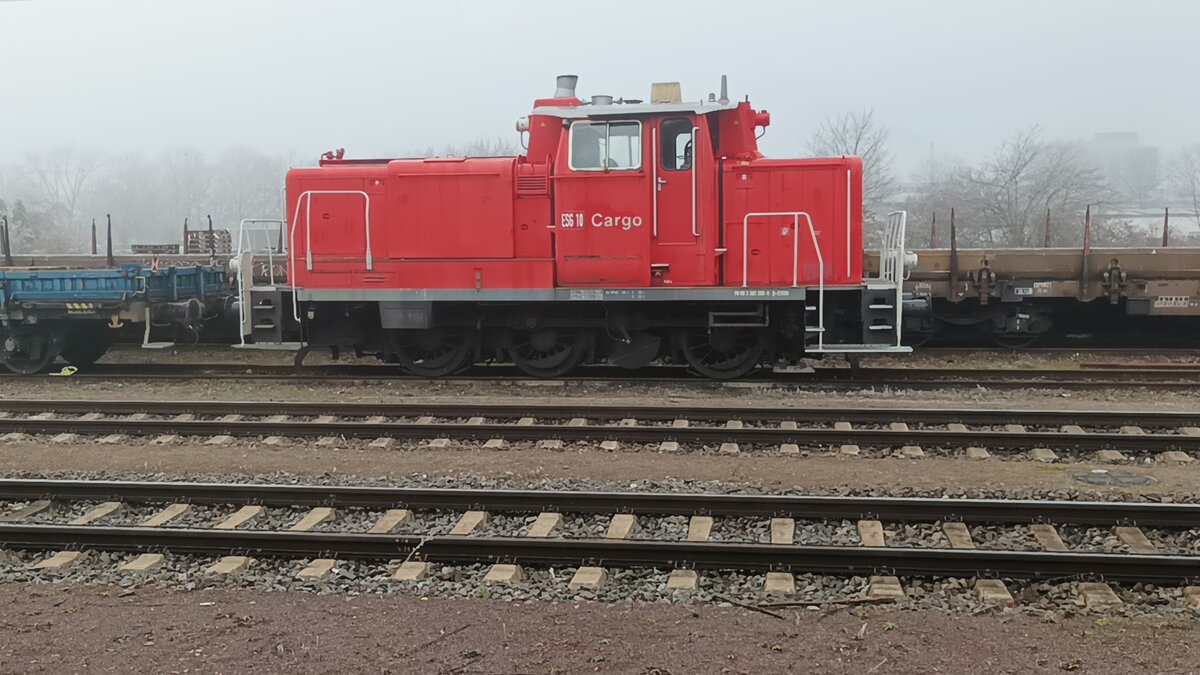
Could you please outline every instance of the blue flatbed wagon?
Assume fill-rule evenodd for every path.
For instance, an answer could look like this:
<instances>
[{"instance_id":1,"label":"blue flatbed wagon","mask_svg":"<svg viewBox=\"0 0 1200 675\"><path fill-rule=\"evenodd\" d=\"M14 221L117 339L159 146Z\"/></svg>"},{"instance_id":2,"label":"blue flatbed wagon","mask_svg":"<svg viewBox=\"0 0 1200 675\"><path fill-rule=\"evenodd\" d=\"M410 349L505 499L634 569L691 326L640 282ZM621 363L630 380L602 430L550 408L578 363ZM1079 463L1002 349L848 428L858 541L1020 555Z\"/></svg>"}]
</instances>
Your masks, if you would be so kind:
<instances>
[{"instance_id":1,"label":"blue flatbed wagon","mask_svg":"<svg viewBox=\"0 0 1200 675\"><path fill-rule=\"evenodd\" d=\"M144 324L148 334L148 325L179 324L195 329L201 319L221 309L223 298L228 297L226 268L222 265L173 266L154 269L137 264L123 264L104 269L30 267L26 268L0 267L0 365L15 373L30 374L45 370L60 356L73 366L89 365L101 357L115 340L116 331L130 324Z\"/></svg>"}]
</instances>

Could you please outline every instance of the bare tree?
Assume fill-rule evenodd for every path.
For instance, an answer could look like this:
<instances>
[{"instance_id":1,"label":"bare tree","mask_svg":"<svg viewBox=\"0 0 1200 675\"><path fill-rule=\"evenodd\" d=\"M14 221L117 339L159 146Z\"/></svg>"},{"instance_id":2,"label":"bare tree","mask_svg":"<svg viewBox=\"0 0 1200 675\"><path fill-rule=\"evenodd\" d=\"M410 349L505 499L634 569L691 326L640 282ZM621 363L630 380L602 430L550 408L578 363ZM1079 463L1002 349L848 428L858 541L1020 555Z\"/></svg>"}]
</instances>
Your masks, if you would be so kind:
<instances>
[{"instance_id":1,"label":"bare tree","mask_svg":"<svg viewBox=\"0 0 1200 675\"><path fill-rule=\"evenodd\" d=\"M1078 144L1043 141L1038 126L1012 134L989 158L976 167L960 166L921 187L910 203L915 222L929 222L935 209L943 219L953 207L958 215L960 244L1019 247L1041 245L1044 235L1045 214L1048 209L1057 222L1081 222L1086 205L1102 203L1110 199L1110 193L1099 172ZM1076 236L1076 230L1066 229L1054 238L1071 242Z\"/></svg>"},{"instance_id":2,"label":"bare tree","mask_svg":"<svg viewBox=\"0 0 1200 675\"><path fill-rule=\"evenodd\" d=\"M412 151L403 154L410 157L497 157L512 156L516 154L516 146L511 142L499 137L479 137L460 144L451 143L444 146L440 149L430 146L422 150Z\"/></svg>"},{"instance_id":3,"label":"bare tree","mask_svg":"<svg viewBox=\"0 0 1200 675\"><path fill-rule=\"evenodd\" d=\"M216 164L212 189L213 204L211 210L212 214L222 227L228 228L235 232L240 220L246 218L271 218L280 211L281 191L285 179L286 165L284 161L244 147L236 147L224 152Z\"/></svg>"},{"instance_id":4,"label":"bare tree","mask_svg":"<svg viewBox=\"0 0 1200 675\"><path fill-rule=\"evenodd\" d=\"M812 134L806 146L807 151L812 155L825 157L844 156L858 156L863 160L864 168L863 182L864 220L871 222L879 221L885 208L885 204L897 191L892 166L893 155L887 146L890 132L876 121L874 109L866 109L858 113L848 112L837 113L826 118Z\"/></svg>"},{"instance_id":5,"label":"bare tree","mask_svg":"<svg viewBox=\"0 0 1200 675\"><path fill-rule=\"evenodd\" d=\"M86 203L91 217L99 217L111 213L114 220L114 240L123 242L132 241L155 243L175 241L178 235L171 226L174 221L165 203L163 188L164 173L160 165L146 160L137 153L127 153L106 158L105 168L97 179L95 192Z\"/></svg>"},{"instance_id":6,"label":"bare tree","mask_svg":"<svg viewBox=\"0 0 1200 675\"><path fill-rule=\"evenodd\" d=\"M1113 161L1110 174L1115 185L1113 186L1124 198L1142 207L1150 206L1158 198L1161 180L1160 173L1161 158L1158 148L1150 146L1137 146L1120 153Z\"/></svg>"},{"instance_id":7,"label":"bare tree","mask_svg":"<svg viewBox=\"0 0 1200 675\"><path fill-rule=\"evenodd\" d=\"M1169 183L1173 193L1177 196L1191 202L1193 217L1200 227L1200 143L1193 145L1182 148L1176 152L1168 166Z\"/></svg>"},{"instance_id":8,"label":"bare tree","mask_svg":"<svg viewBox=\"0 0 1200 675\"><path fill-rule=\"evenodd\" d=\"M26 154L28 173L45 203L59 214L62 225L70 232L81 232L80 211L90 192L94 178L100 166L99 160L90 153L78 150L73 146L65 146L43 154Z\"/></svg>"},{"instance_id":9,"label":"bare tree","mask_svg":"<svg viewBox=\"0 0 1200 675\"><path fill-rule=\"evenodd\" d=\"M184 218L191 218L194 225L200 218L211 210L211 198L214 169L207 161L203 153L195 148L181 147L164 152L159 161L162 168L162 185L165 209L177 220Z\"/></svg>"},{"instance_id":10,"label":"bare tree","mask_svg":"<svg viewBox=\"0 0 1200 675\"><path fill-rule=\"evenodd\" d=\"M16 199L11 205L0 199L0 214L9 217L9 233L13 254L44 253L56 253L65 250L69 239L65 232L54 221L49 212L29 209L21 199Z\"/></svg>"}]
</instances>

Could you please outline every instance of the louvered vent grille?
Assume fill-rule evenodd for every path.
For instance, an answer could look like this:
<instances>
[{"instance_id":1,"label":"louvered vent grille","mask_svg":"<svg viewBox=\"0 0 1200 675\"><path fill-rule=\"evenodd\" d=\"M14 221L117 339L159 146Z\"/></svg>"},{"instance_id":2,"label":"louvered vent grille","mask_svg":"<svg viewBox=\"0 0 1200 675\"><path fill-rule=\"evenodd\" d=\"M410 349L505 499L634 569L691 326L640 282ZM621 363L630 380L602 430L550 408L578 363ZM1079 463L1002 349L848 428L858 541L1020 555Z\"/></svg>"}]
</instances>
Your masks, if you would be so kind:
<instances>
[{"instance_id":1,"label":"louvered vent grille","mask_svg":"<svg viewBox=\"0 0 1200 675\"><path fill-rule=\"evenodd\" d=\"M548 178L545 176L518 176L516 184L517 193L520 195L543 195L548 193Z\"/></svg>"}]
</instances>

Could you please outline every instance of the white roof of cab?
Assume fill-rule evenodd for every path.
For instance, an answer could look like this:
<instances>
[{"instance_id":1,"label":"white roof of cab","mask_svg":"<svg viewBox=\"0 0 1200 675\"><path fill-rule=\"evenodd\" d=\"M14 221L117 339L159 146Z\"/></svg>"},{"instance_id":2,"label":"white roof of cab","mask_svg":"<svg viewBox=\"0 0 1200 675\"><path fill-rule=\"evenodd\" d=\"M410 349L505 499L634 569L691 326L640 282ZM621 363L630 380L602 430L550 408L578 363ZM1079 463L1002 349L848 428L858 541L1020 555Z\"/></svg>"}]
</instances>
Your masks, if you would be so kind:
<instances>
[{"instance_id":1,"label":"white roof of cab","mask_svg":"<svg viewBox=\"0 0 1200 675\"><path fill-rule=\"evenodd\" d=\"M716 102L695 102L648 104L644 103L632 104L613 103L606 105L598 105L585 104L574 107L538 107L532 110L532 115L541 115L569 119L577 119L671 113L681 113L702 114L735 109L738 104L732 101L724 104Z\"/></svg>"}]
</instances>

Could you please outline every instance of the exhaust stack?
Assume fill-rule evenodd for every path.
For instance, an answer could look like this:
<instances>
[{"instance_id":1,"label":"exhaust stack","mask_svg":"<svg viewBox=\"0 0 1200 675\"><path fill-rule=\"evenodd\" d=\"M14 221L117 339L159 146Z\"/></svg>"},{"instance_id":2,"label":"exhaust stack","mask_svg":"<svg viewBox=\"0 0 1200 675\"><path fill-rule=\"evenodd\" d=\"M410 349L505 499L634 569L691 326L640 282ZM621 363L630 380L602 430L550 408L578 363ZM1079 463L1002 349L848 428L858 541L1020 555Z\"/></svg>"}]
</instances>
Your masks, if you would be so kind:
<instances>
[{"instance_id":1,"label":"exhaust stack","mask_svg":"<svg viewBox=\"0 0 1200 675\"><path fill-rule=\"evenodd\" d=\"M553 98L576 98L576 87L579 76L573 75L559 75L556 81L556 91Z\"/></svg>"}]
</instances>

